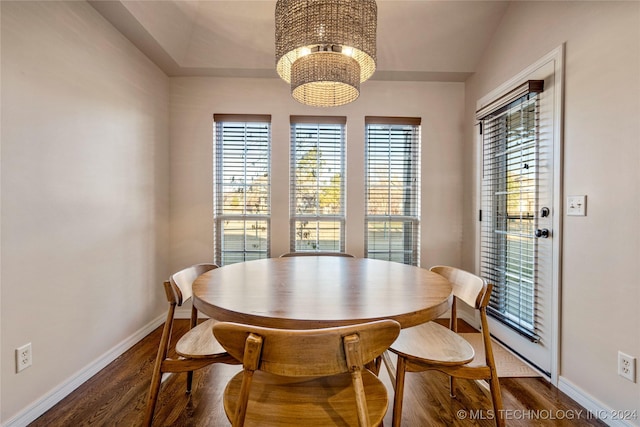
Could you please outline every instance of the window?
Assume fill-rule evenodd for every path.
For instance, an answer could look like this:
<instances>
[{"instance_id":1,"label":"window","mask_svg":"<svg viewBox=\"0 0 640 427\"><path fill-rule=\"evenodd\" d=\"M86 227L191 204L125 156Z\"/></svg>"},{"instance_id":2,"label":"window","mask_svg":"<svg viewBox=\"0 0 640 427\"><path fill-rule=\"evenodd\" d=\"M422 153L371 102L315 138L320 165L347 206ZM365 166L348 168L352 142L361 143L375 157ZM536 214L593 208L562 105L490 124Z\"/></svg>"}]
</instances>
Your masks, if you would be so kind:
<instances>
[{"instance_id":1,"label":"window","mask_svg":"<svg viewBox=\"0 0 640 427\"><path fill-rule=\"evenodd\" d=\"M481 118L483 150L482 208L481 215L481 275L494 285L488 313L532 340L537 340L536 325L536 292L538 247L535 234L537 224L539 167L538 144L539 112L537 92L527 86L525 94L503 105Z\"/></svg>"},{"instance_id":2,"label":"window","mask_svg":"<svg viewBox=\"0 0 640 427\"><path fill-rule=\"evenodd\" d=\"M366 131L366 176L365 251L366 257L399 262L411 265L419 265L420 191L420 118L365 117Z\"/></svg>"},{"instance_id":3,"label":"window","mask_svg":"<svg viewBox=\"0 0 640 427\"><path fill-rule=\"evenodd\" d=\"M215 262L221 265L269 257L270 219L270 127L271 115L235 115L215 114L214 118L215 126L214 173L214 242Z\"/></svg>"},{"instance_id":4,"label":"window","mask_svg":"<svg viewBox=\"0 0 640 427\"><path fill-rule=\"evenodd\" d=\"M291 116L291 140L290 219L290 251L295 252L345 252L345 131L346 117Z\"/></svg>"}]
</instances>

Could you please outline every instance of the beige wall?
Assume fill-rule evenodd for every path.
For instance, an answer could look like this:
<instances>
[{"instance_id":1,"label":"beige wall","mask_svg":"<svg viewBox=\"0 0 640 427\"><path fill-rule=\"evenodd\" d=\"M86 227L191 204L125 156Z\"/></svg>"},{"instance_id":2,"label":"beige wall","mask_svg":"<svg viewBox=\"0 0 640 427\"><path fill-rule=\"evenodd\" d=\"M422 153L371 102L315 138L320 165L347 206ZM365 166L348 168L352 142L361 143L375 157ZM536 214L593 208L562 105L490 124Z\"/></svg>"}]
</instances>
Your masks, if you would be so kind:
<instances>
[{"instance_id":1,"label":"beige wall","mask_svg":"<svg viewBox=\"0 0 640 427\"><path fill-rule=\"evenodd\" d=\"M168 195L168 78L85 2L2 2L2 40L1 253L2 257L1 296L1 422L8 422L95 362L165 312L160 284L166 275ZM34 365L18 374L14 371L14 348L31 341Z\"/></svg>"},{"instance_id":2,"label":"beige wall","mask_svg":"<svg viewBox=\"0 0 640 427\"><path fill-rule=\"evenodd\" d=\"M476 74L468 80L466 87L465 153L465 179L464 264L473 269L475 257L474 173L473 116L477 100L565 42L564 195L584 194L588 196L586 217L564 217L561 297L560 388L573 387L598 404L615 410L634 409L640 411L640 386L617 376L617 351L621 350L640 358L640 157L640 2L586 2L515 2L511 4L482 59Z\"/></svg>"},{"instance_id":3,"label":"beige wall","mask_svg":"<svg viewBox=\"0 0 640 427\"><path fill-rule=\"evenodd\" d=\"M171 261L173 270L193 263L213 260L212 216L213 212L212 187L213 113L249 113L272 114L272 257L289 251L288 205L289 155L289 115L347 115L347 251L359 256L364 254L364 116L369 115L384 115L422 117L422 221L421 260L423 267L439 263L460 264L462 209L462 171L461 166L462 118L465 89L461 83L397 83L370 81L363 84L360 98L354 103L338 108L322 109L303 106L290 98L288 85L278 79L184 78L171 78Z\"/></svg>"},{"instance_id":4,"label":"beige wall","mask_svg":"<svg viewBox=\"0 0 640 427\"><path fill-rule=\"evenodd\" d=\"M9 421L135 334L165 311L158 285L171 270L213 258L212 211L212 114L217 113L265 113L273 115L273 232L272 255L288 251L288 118L290 114L346 115L348 119L348 252L363 255L364 115L420 116L423 120L422 182L422 266L445 263L473 268L475 256L475 218L473 116L475 101L566 41L564 193L588 195L588 216L564 218L560 378L611 409L640 409L640 387L616 376L616 356L618 349L640 358L640 141L640 2L516 2L511 5L473 77L466 83L366 82L358 102L328 111L304 107L289 98L286 84L276 79L167 78L85 2L0 3L2 19L1 238L1 423ZM14 348L31 341L34 365L18 375L14 371Z\"/></svg>"}]
</instances>

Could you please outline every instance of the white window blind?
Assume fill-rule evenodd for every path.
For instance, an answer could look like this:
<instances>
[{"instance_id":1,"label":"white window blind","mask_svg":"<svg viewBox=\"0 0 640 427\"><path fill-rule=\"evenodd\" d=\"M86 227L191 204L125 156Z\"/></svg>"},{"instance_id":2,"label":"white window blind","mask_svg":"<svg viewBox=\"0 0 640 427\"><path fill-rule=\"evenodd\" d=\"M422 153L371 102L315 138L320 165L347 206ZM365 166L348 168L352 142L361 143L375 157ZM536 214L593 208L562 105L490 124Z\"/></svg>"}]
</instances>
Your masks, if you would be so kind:
<instances>
[{"instance_id":1,"label":"white window blind","mask_svg":"<svg viewBox=\"0 0 640 427\"><path fill-rule=\"evenodd\" d=\"M271 138L270 127L271 115L237 115L215 114L214 118L215 126L214 173L214 244L215 262L221 265L269 257L270 223L270 146Z\"/></svg>"},{"instance_id":2,"label":"white window blind","mask_svg":"<svg viewBox=\"0 0 640 427\"><path fill-rule=\"evenodd\" d=\"M365 117L366 131L366 175L365 252L367 257L399 262L417 266L419 262L420 196L420 118L384 117Z\"/></svg>"},{"instance_id":3,"label":"white window blind","mask_svg":"<svg viewBox=\"0 0 640 427\"><path fill-rule=\"evenodd\" d=\"M313 116L291 116L291 134L290 225L290 251L295 252L345 252L345 117Z\"/></svg>"},{"instance_id":4,"label":"white window blind","mask_svg":"<svg viewBox=\"0 0 640 427\"><path fill-rule=\"evenodd\" d=\"M481 218L481 275L494 286L488 310L489 314L533 341L537 340L536 323L537 240L535 236L538 187L538 148L539 112L537 92L528 90L518 98L498 107L480 118L482 129L483 155L482 203Z\"/></svg>"}]
</instances>

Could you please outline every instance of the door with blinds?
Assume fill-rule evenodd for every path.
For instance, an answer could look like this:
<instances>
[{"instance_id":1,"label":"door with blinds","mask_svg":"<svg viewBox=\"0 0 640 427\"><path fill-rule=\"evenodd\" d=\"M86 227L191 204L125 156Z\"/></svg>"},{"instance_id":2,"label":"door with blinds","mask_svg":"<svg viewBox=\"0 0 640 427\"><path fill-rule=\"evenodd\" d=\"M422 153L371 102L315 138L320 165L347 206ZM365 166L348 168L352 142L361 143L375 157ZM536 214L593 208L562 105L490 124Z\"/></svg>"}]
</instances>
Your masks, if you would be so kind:
<instances>
[{"instance_id":1,"label":"door with blinds","mask_svg":"<svg viewBox=\"0 0 640 427\"><path fill-rule=\"evenodd\" d=\"M528 80L489 103L477 112L481 144L480 233L479 265L480 275L494 286L488 310L491 332L500 341L551 377L552 351L555 347L554 278L557 274L554 239L554 216L558 210L554 197L556 181L554 163L554 69L552 63L542 75L546 75L544 79Z\"/></svg>"}]
</instances>

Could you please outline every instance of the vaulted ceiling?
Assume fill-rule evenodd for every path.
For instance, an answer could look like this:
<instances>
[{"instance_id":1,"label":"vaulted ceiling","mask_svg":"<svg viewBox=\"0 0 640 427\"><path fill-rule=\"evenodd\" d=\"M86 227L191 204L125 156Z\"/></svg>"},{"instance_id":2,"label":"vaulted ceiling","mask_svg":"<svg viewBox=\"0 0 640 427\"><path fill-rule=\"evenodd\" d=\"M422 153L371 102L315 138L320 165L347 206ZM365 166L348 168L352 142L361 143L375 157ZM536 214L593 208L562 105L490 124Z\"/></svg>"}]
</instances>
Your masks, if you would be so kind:
<instances>
[{"instance_id":1,"label":"vaulted ceiling","mask_svg":"<svg viewBox=\"0 0 640 427\"><path fill-rule=\"evenodd\" d=\"M277 77L275 70L274 10L276 2L270 0L254 1L146 0L138 1L90 0L91 4L126 37L163 70L168 76L198 76ZM509 1L425 1L378 0L377 70L372 79L384 80L439 81L464 81L474 70L508 6Z\"/></svg>"}]
</instances>

